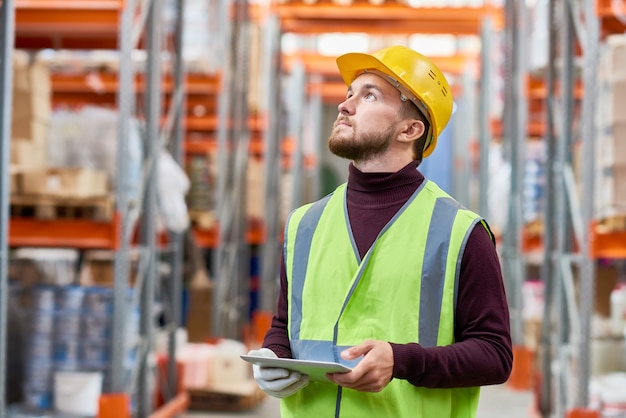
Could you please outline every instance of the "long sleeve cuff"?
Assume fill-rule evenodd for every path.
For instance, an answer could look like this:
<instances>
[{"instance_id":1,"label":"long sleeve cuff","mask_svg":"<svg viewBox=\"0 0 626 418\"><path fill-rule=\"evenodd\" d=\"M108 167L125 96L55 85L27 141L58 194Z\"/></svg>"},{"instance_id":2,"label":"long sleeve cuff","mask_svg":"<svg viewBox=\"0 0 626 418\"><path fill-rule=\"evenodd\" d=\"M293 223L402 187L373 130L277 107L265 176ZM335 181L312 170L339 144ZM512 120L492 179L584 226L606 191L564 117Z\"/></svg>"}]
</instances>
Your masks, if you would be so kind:
<instances>
[{"instance_id":1,"label":"long sleeve cuff","mask_svg":"<svg viewBox=\"0 0 626 418\"><path fill-rule=\"evenodd\" d=\"M400 379L411 379L421 375L425 372L425 364L424 360L423 349L420 345L416 343L400 344L390 343L393 351L394 361L393 377Z\"/></svg>"}]
</instances>

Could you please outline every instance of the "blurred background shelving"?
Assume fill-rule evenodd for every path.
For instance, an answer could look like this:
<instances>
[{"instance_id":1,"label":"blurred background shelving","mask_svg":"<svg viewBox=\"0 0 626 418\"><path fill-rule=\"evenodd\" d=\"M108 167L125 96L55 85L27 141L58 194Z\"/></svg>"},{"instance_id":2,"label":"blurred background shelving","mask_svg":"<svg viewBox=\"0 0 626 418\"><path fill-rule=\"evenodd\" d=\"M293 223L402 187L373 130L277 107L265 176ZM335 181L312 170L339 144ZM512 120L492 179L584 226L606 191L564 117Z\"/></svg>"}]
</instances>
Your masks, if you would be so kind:
<instances>
[{"instance_id":1,"label":"blurred background shelving","mask_svg":"<svg viewBox=\"0 0 626 418\"><path fill-rule=\"evenodd\" d=\"M626 278L626 206L623 149L626 121L620 116L626 83L626 3L622 0L390 1L337 0L260 2L205 0L3 0L4 25L3 63L2 80L27 81L17 100L12 85L3 85L3 108L11 107L14 119L0 118L6 176L9 187L2 190L4 248L2 289L21 281L24 250L67 250L75 254L72 279L40 275L37 280L57 286L76 285L85 290L96 282L111 292L110 374L102 389L104 394L125 393L137 416L171 416L201 401L219 407L230 389L218 388L221 375L205 375L201 384L181 376L192 360L227 357L260 343L275 306L283 224L290 209L319 198L345 179L345 163L328 154L323 145L346 89L335 66L335 56L350 50L373 50L395 42L414 47L432 57L450 79L458 109L432 157L420 168L466 206L484 213L497 235L511 308L516 360L510 387L536 392L538 414L561 417L579 410L605 412L597 390L602 375L626 370L624 337L610 331L611 295ZM91 168L106 173L106 193L88 199L75 190L24 192L25 179L46 165L58 172L41 174L43 185L57 183L59 169L76 184ZM138 312L138 354L127 368L126 316ZM182 179L172 197L159 189L163 180ZM249 407L263 398L246 392L238 400ZM245 382L249 371L243 366L233 375ZM162 151L175 163L165 172ZM124 294L133 288L136 296L129 305ZM4 337L1 361L12 343ZM97 127L102 135L92 139L86 132ZM0 320L5 325L12 315L3 310Z\"/></svg>"}]
</instances>

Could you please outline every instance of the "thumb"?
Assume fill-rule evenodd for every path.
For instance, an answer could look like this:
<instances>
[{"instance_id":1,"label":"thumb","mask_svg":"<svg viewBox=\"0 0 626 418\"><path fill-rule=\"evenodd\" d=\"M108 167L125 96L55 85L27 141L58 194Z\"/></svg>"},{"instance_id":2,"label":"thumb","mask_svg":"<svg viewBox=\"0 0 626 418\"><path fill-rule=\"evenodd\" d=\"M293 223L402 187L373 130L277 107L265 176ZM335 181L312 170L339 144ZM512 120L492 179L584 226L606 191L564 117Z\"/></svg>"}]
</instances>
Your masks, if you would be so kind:
<instances>
[{"instance_id":1,"label":"thumb","mask_svg":"<svg viewBox=\"0 0 626 418\"><path fill-rule=\"evenodd\" d=\"M345 350L341 352L341 357L346 360L352 360L356 358L364 355L368 353L373 347L373 346L370 342L366 341L356 346L354 346Z\"/></svg>"}]
</instances>

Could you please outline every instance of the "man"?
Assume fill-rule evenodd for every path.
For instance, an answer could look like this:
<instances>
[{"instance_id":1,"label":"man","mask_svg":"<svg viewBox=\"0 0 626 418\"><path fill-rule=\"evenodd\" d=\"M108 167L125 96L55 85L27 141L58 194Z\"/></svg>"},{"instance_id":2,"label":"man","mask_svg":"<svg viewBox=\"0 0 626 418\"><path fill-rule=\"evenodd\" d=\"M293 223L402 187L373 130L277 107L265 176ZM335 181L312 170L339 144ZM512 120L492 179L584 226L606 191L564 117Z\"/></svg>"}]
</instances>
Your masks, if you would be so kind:
<instances>
[{"instance_id":1,"label":"man","mask_svg":"<svg viewBox=\"0 0 626 418\"><path fill-rule=\"evenodd\" d=\"M336 61L348 89L327 144L334 154L351 160L348 182L321 200L295 210L286 222L281 284L277 310L260 350L252 350L251 355L341 362L353 366L351 372L327 374L328 381L310 381L306 375L283 368L254 366L254 376L262 390L281 399L281 417L408 418L476 417L480 386L505 382L510 375L512 360L508 307L493 237L484 219L461 206L416 169L423 158L431 154L453 111L452 92L443 74L429 59L406 47L394 46L370 54L351 53L340 56Z\"/></svg>"}]
</instances>

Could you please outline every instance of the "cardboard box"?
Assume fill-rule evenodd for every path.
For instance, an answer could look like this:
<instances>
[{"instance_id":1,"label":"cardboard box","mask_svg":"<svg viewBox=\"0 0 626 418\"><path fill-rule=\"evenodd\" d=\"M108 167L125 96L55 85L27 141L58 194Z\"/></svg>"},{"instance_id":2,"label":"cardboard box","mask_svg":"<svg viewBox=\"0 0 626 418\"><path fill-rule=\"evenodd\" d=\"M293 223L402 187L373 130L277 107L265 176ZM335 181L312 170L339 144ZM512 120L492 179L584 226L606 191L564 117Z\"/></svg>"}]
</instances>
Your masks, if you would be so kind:
<instances>
[{"instance_id":1,"label":"cardboard box","mask_svg":"<svg viewBox=\"0 0 626 418\"><path fill-rule=\"evenodd\" d=\"M12 140L26 140L34 142L44 147L47 141L49 129L49 123L45 121L25 118L14 118L12 120L11 136Z\"/></svg>"},{"instance_id":2,"label":"cardboard box","mask_svg":"<svg viewBox=\"0 0 626 418\"><path fill-rule=\"evenodd\" d=\"M47 165L46 162L46 150L44 144L39 143L32 141L20 139L11 140L11 164L16 167L17 170L24 171L40 170Z\"/></svg>"},{"instance_id":3,"label":"cardboard box","mask_svg":"<svg viewBox=\"0 0 626 418\"><path fill-rule=\"evenodd\" d=\"M613 182L612 186L613 194L613 202L616 207L626 209L626 165L617 165L613 167Z\"/></svg>"},{"instance_id":4,"label":"cardboard box","mask_svg":"<svg viewBox=\"0 0 626 418\"><path fill-rule=\"evenodd\" d=\"M46 64L40 61L32 61L27 54L22 54L15 52L13 62L13 91L18 92L41 94L47 94L49 98L52 90L50 70Z\"/></svg>"},{"instance_id":5,"label":"cardboard box","mask_svg":"<svg viewBox=\"0 0 626 418\"><path fill-rule=\"evenodd\" d=\"M612 163L616 165L622 165L626 166L626 122L622 123L617 123L612 126L611 131L611 145Z\"/></svg>"},{"instance_id":6,"label":"cardboard box","mask_svg":"<svg viewBox=\"0 0 626 418\"><path fill-rule=\"evenodd\" d=\"M207 383L207 388L220 389L225 392L233 392L242 387L250 379L252 372L252 368L250 364L242 360L239 355L246 354L235 351L227 351L222 349L218 349L214 351Z\"/></svg>"},{"instance_id":7,"label":"cardboard box","mask_svg":"<svg viewBox=\"0 0 626 418\"><path fill-rule=\"evenodd\" d=\"M595 151L596 149L595 158L595 166L599 173L599 175L604 168L612 166L613 162L616 157L613 152L613 147L614 141L611 127L604 127L603 129L599 129L596 140Z\"/></svg>"},{"instance_id":8,"label":"cardboard box","mask_svg":"<svg viewBox=\"0 0 626 418\"><path fill-rule=\"evenodd\" d=\"M13 92L13 99L12 116L13 120L30 120L46 122L49 120L51 112L51 100L49 92L33 91L34 92L15 90Z\"/></svg>"},{"instance_id":9,"label":"cardboard box","mask_svg":"<svg viewBox=\"0 0 626 418\"><path fill-rule=\"evenodd\" d=\"M259 160L253 158L248 161L247 172L246 203L246 216L253 219L263 219L265 208L265 197L264 178L265 176L263 163Z\"/></svg>"},{"instance_id":10,"label":"cardboard box","mask_svg":"<svg viewBox=\"0 0 626 418\"><path fill-rule=\"evenodd\" d=\"M12 113L14 121L47 121L51 113L51 103L52 91L50 70L44 63L38 62L30 62L29 56L22 54L16 54L13 67L13 102Z\"/></svg>"},{"instance_id":11,"label":"cardboard box","mask_svg":"<svg viewBox=\"0 0 626 418\"><path fill-rule=\"evenodd\" d=\"M189 305L186 320L186 326L189 342L205 342L212 337L213 299L213 284L202 270L198 270L194 276L188 289L188 297Z\"/></svg>"},{"instance_id":12,"label":"cardboard box","mask_svg":"<svg viewBox=\"0 0 626 418\"><path fill-rule=\"evenodd\" d=\"M81 267L79 280L81 286L97 286L112 287L114 283L114 255L113 251L105 250L92 250L85 253ZM129 273L127 283L130 286L135 286L139 260L139 253L132 252L129 256Z\"/></svg>"},{"instance_id":13,"label":"cardboard box","mask_svg":"<svg viewBox=\"0 0 626 418\"><path fill-rule=\"evenodd\" d=\"M23 194L55 197L72 198L80 198L101 197L107 195L107 177L104 171L79 168L50 168L24 172L23 177Z\"/></svg>"},{"instance_id":14,"label":"cardboard box","mask_svg":"<svg viewBox=\"0 0 626 418\"><path fill-rule=\"evenodd\" d=\"M618 280L619 276L619 269L615 263L603 262L598 262L596 269L594 301L594 312L600 316L606 318L610 318L610 295Z\"/></svg>"},{"instance_id":15,"label":"cardboard box","mask_svg":"<svg viewBox=\"0 0 626 418\"><path fill-rule=\"evenodd\" d=\"M599 167L596 182L596 196L594 212L597 218L602 218L614 216L622 216L626 214L626 165L613 165L611 166Z\"/></svg>"},{"instance_id":16,"label":"cardboard box","mask_svg":"<svg viewBox=\"0 0 626 418\"><path fill-rule=\"evenodd\" d=\"M12 195L16 194L20 194L21 190L21 184L22 182L21 177L21 173L20 169L16 166L10 163L9 174L10 172L10 194Z\"/></svg>"},{"instance_id":17,"label":"cardboard box","mask_svg":"<svg viewBox=\"0 0 626 418\"><path fill-rule=\"evenodd\" d=\"M626 79L626 37L622 34L615 34L607 37L601 53L601 64L599 70L603 78L610 80Z\"/></svg>"},{"instance_id":18,"label":"cardboard box","mask_svg":"<svg viewBox=\"0 0 626 418\"><path fill-rule=\"evenodd\" d=\"M608 113L606 115L608 123L613 124L626 123L626 114L623 110L626 106L626 78L621 80L615 80L608 86L609 90L606 95L609 99Z\"/></svg>"}]
</instances>

